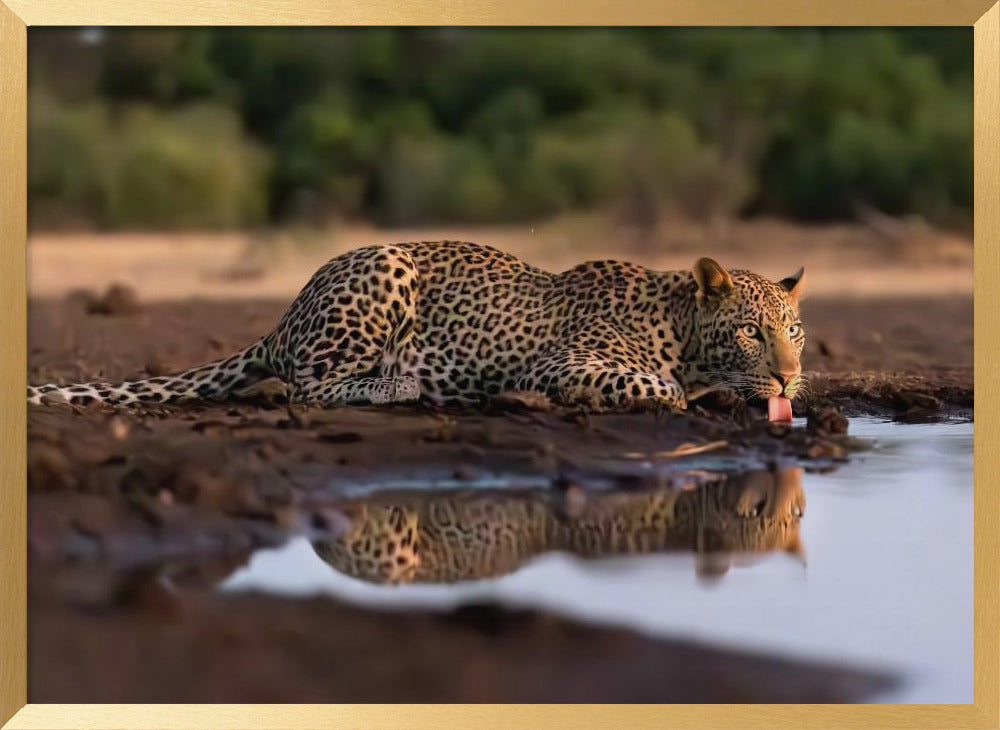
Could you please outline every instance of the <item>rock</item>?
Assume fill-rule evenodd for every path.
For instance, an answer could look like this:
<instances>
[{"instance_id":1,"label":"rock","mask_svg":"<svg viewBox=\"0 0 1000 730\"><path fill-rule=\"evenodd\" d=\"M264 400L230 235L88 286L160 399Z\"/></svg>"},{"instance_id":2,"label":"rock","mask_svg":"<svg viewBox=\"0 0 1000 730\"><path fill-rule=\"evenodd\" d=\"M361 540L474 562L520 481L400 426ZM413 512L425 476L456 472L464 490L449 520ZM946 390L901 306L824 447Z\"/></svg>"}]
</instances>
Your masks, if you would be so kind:
<instances>
[{"instance_id":1,"label":"rock","mask_svg":"<svg viewBox=\"0 0 1000 730\"><path fill-rule=\"evenodd\" d=\"M119 441L124 440L129 435L130 429L128 423L118 415L113 415L108 423L109 430L113 437Z\"/></svg>"},{"instance_id":2,"label":"rock","mask_svg":"<svg viewBox=\"0 0 1000 730\"><path fill-rule=\"evenodd\" d=\"M490 405L499 412L552 411L552 404L548 397L542 393L523 391L507 391L491 398Z\"/></svg>"},{"instance_id":3,"label":"rock","mask_svg":"<svg viewBox=\"0 0 1000 730\"><path fill-rule=\"evenodd\" d=\"M807 416L807 430L811 433L821 433L831 435L847 434L848 429L848 420L835 405L809 409Z\"/></svg>"},{"instance_id":4,"label":"rock","mask_svg":"<svg viewBox=\"0 0 1000 730\"><path fill-rule=\"evenodd\" d=\"M88 300L85 304L86 311L90 314L97 314L113 316L136 313L141 308L137 294L132 287L117 283L109 286L102 296Z\"/></svg>"},{"instance_id":5,"label":"rock","mask_svg":"<svg viewBox=\"0 0 1000 730\"><path fill-rule=\"evenodd\" d=\"M922 409L934 411L940 410L942 404L938 399L930 395L918 392L909 391L904 394L911 403Z\"/></svg>"}]
</instances>

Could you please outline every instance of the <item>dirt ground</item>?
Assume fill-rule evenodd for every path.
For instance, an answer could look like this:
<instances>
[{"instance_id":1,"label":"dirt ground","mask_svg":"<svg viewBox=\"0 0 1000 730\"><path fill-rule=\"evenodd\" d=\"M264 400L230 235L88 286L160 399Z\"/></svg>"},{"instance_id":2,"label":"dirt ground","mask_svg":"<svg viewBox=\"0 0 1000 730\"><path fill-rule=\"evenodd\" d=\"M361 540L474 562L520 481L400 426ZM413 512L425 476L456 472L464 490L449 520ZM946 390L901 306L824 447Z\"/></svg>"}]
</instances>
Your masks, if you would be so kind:
<instances>
[{"instance_id":1,"label":"dirt ground","mask_svg":"<svg viewBox=\"0 0 1000 730\"><path fill-rule=\"evenodd\" d=\"M406 612L385 616L315 598L297 602L262 596L246 598L162 599L160 603L86 614L68 623L64 612L45 605L31 613L33 643L29 671L30 702L232 702L459 702L602 702L841 702L862 699L894 685L887 676L708 648L688 642L651 640L627 631L591 627L541 613L503 610L489 605L470 605L445 614Z\"/></svg>"},{"instance_id":2,"label":"dirt ground","mask_svg":"<svg viewBox=\"0 0 1000 730\"><path fill-rule=\"evenodd\" d=\"M811 384L812 399L795 403L803 414L806 404L838 404L851 414L868 412L894 416L910 409L970 415L973 402L973 301L970 294L931 297L851 298L813 296L802 304L802 315L807 331L807 345L803 358L804 371ZM283 313L288 301L248 300L195 300L130 305L117 308L114 315L103 314L105 299L97 306L85 296L72 294L60 300L32 300L29 310L29 382L67 382L161 375L233 353L269 331Z\"/></svg>"},{"instance_id":3,"label":"dirt ground","mask_svg":"<svg viewBox=\"0 0 1000 730\"><path fill-rule=\"evenodd\" d=\"M801 251L813 263L834 260L812 236L846 240L838 273L812 276L816 291L802 307L809 340L804 360L811 390L795 411L809 417L806 429L769 425L760 411L716 400L696 404L685 417L644 413L593 416L506 400L474 412L411 406L290 411L263 391L239 403L121 411L45 406L28 409L29 554L31 702L290 701L857 701L886 686L891 679L851 670L745 655L487 606L470 607L449 615L366 611L322 599L296 601L264 596L219 596L210 589L259 546L279 544L302 518L302 505L340 487L362 484L375 488L405 479L472 483L489 476L542 478L556 488L601 478L626 487L644 476L606 458L627 451L655 454L711 444L709 452L671 460L677 473L712 467L713 458L749 468L794 461L822 470L843 462L855 447L841 415L873 414L905 421L973 416L973 313L970 251L960 240L935 238L899 259L890 243L868 231L805 231ZM238 266L232 255L247 243L232 240L188 270L167 259L157 245L113 242L96 264L95 249L42 238L31 246L28 382L75 381L163 374L228 354L270 330L305 277L296 263L262 274L251 254ZM165 560L188 561L195 576L186 592L163 591L154 574ZM750 251L743 229L730 233L733 266ZM700 245L695 234L668 256L687 261ZM776 249L797 246L789 230L755 229L776 235ZM116 281L136 287L101 297L106 285ZM557 247L529 260L565 257ZM871 264L880 259L887 266L875 275Z\"/></svg>"},{"instance_id":4,"label":"dirt ground","mask_svg":"<svg viewBox=\"0 0 1000 730\"><path fill-rule=\"evenodd\" d=\"M956 295L973 293L972 242L961 235L935 230L917 221L896 221L879 226L853 224L804 226L777 220L738 221L723 227L708 227L681 221L666 221L657 231L641 236L601 214L568 217L540 224L383 230L362 224L346 224L323 230L283 230L243 234L116 233L112 234L32 234L28 246L29 296L58 298L77 288L102 290L112 283L124 283L137 289L145 301L184 300L189 298L290 300L319 265L337 254L364 245L426 240L467 240L494 246L549 271L562 271L586 260L623 259L659 270L688 268L700 256L716 257L726 268L744 268L779 279L805 266L811 295L851 298Z\"/></svg>"}]
</instances>

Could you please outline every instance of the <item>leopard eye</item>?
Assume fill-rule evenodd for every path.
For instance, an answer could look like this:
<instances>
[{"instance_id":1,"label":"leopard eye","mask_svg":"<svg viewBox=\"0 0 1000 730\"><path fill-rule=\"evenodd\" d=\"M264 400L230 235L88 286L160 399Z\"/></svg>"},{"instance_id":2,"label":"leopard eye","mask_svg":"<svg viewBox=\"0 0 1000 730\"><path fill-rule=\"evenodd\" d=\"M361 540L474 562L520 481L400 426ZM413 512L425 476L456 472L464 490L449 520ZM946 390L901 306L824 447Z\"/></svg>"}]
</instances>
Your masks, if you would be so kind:
<instances>
[{"instance_id":1,"label":"leopard eye","mask_svg":"<svg viewBox=\"0 0 1000 730\"><path fill-rule=\"evenodd\" d=\"M740 331L744 336L752 338L757 337L759 330L757 326L753 324L748 323L743 325L740 329Z\"/></svg>"},{"instance_id":2,"label":"leopard eye","mask_svg":"<svg viewBox=\"0 0 1000 730\"><path fill-rule=\"evenodd\" d=\"M788 332L789 336L793 338L799 336L802 332L802 328L800 324L794 324L789 327Z\"/></svg>"}]
</instances>

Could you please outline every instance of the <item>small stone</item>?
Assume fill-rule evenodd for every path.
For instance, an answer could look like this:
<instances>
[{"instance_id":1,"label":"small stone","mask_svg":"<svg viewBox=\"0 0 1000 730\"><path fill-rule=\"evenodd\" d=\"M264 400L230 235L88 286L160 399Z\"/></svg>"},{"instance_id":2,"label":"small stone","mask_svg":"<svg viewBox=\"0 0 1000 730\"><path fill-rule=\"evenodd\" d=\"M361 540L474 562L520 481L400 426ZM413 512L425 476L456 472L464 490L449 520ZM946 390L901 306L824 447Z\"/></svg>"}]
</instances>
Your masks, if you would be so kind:
<instances>
[{"instance_id":1,"label":"small stone","mask_svg":"<svg viewBox=\"0 0 1000 730\"><path fill-rule=\"evenodd\" d=\"M113 416L109 422L109 429L112 435L115 439L120 441L125 439L128 435L130 430L128 425L123 419L118 416Z\"/></svg>"},{"instance_id":2,"label":"small stone","mask_svg":"<svg viewBox=\"0 0 1000 730\"><path fill-rule=\"evenodd\" d=\"M552 403L545 394L531 391L507 391L491 398L490 404L499 411L541 411L545 412L552 410Z\"/></svg>"},{"instance_id":3,"label":"small stone","mask_svg":"<svg viewBox=\"0 0 1000 730\"><path fill-rule=\"evenodd\" d=\"M91 314L99 314L111 316L135 313L140 309L139 299L133 287L118 283L109 286L102 296L85 302L86 311Z\"/></svg>"},{"instance_id":4,"label":"small stone","mask_svg":"<svg viewBox=\"0 0 1000 730\"><path fill-rule=\"evenodd\" d=\"M157 377L167 375L174 371L176 369L168 365L157 359L153 358L148 361L145 366L145 372L150 377Z\"/></svg>"},{"instance_id":5,"label":"small stone","mask_svg":"<svg viewBox=\"0 0 1000 730\"><path fill-rule=\"evenodd\" d=\"M810 409L807 415L807 430L811 433L822 433L832 435L847 434L849 421L836 406L825 406L817 408Z\"/></svg>"}]
</instances>

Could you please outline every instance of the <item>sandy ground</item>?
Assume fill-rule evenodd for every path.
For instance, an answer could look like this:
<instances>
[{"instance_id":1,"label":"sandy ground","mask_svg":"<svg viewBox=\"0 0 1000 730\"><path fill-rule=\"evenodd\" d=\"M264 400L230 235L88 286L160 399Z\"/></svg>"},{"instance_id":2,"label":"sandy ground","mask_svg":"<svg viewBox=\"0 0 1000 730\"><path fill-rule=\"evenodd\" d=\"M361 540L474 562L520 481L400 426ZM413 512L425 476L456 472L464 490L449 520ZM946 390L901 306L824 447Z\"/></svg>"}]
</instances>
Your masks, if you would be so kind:
<instances>
[{"instance_id":1,"label":"sandy ground","mask_svg":"<svg viewBox=\"0 0 1000 730\"><path fill-rule=\"evenodd\" d=\"M325 600L295 601L263 596L218 596L211 588L260 546L280 543L300 521L300 504L327 489L410 478L470 483L499 474L539 477L556 489L601 478L626 489L644 483L639 467L608 466L607 454L667 452L686 445L715 445L709 453L670 462L678 474L711 467L717 457L750 467L795 461L813 468L833 468L855 449L840 413L876 413L906 421L970 415L973 406L971 248L960 239L924 236L901 256L896 243L859 228L801 229L767 222L736 228L718 257L731 266L746 260L765 273L786 274L790 255L811 267L813 294L802 307L809 340L803 363L811 381L810 395L795 406L810 427L790 429L765 423L761 411L715 400L698 403L685 418L645 413L594 416L506 401L481 412L408 407L289 411L263 393L240 403L126 411L45 406L28 410L30 701L607 701L859 701L886 685L889 679L836 667L810 666L578 624L546 615L475 606L447 616L367 611ZM72 241L35 236L30 252L29 383L160 374L225 355L269 331L316 262L358 242L439 236L336 231L330 243L270 247L235 236L193 238L179 246L132 236ZM547 246L526 258L555 270L571 263L565 222L563 233L546 228ZM194 577L181 592L164 590L156 575L165 561L183 558ZM704 240L691 231L671 252L645 258L681 266L703 253ZM139 300L95 308L96 296L111 282L132 283ZM609 255L645 260L612 248L594 231L581 235L587 258ZM493 242L518 254L516 230L450 236Z\"/></svg>"},{"instance_id":2,"label":"sandy ground","mask_svg":"<svg viewBox=\"0 0 1000 730\"><path fill-rule=\"evenodd\" d=\"M806 266L811 294L847 297L930 296L972 294L972 244L968 239L911 225L889 235L861 225L806 227L768 220L735 223L721 232L686 223L665 224L654 239L638 242L634 235L600 217L582 217L531 226L383 230L363 225L345 225L325 231L287 231L244 234L35 234L29 238L29 294L38 297L59 297L77 288L103 289L115 281L135 287L146 300L175 300L193 297L288 299L298 292L318 266L336 254L364 245L417 240L469 240L494 246L548 270L560 271L588 259L625 259L660 270L689 268L699 256L715 257L728 268L747 268L778 279Z\"/></svg>"}]
</instances>

